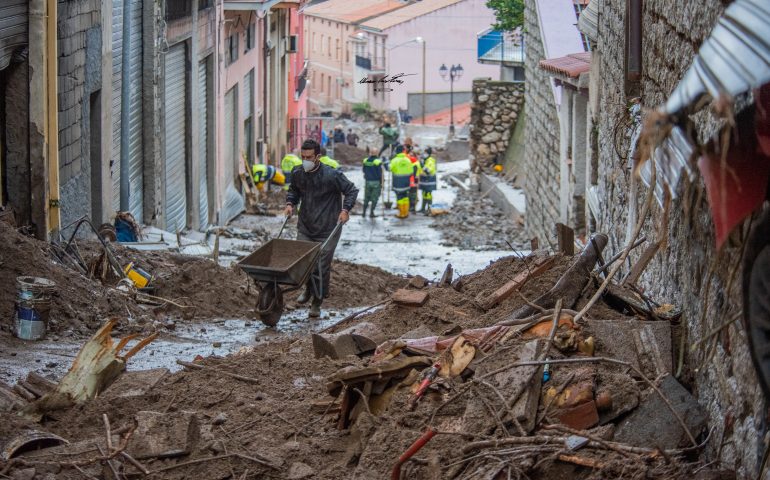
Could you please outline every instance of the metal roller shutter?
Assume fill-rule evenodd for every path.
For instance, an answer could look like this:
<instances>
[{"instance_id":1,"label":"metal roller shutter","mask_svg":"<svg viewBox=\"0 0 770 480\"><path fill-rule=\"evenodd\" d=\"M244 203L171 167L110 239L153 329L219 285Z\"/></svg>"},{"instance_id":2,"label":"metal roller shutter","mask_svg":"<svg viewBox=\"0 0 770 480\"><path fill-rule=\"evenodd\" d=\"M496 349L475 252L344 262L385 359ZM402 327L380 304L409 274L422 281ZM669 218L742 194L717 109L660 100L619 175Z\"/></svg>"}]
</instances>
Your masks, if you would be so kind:
<instances>
[{"instance_id":1,"label":"metal roller shutter","mask_svg":"<svg viewBox=\"0 0 770 480\"><path fill-rule=\"evenodd\" d=\"M236 143L237 139L236 135L237 127L235 112L236 112L236 90L235 87L225 93L225 117L224 121L225 145L225 166L224 170L225 180L225 195L222 216L222 224L227 223L245 209L244 201L242 196L235 187L234 183L237 170L235 166L238 160Z\"/></svg>"},{"instance_id":2,"label":"metal roller shutter","mask_svg":"<svg viewBox=\"0 0 770 480\"><path fill-rule=\"evenodd\" d=\"M138 222L143 222L143 153L142 132L143 128L142 91L142 42L143 38L142 17L142 0L130 0L130 25L131 33L129 49L130 73L129 86L130 90L129 101L130 112L129 121L129 171L130 195L129 202L130 210Z\"/></svg>"},{"instance_id":3,"label":"metal roller shutter","mask_svg":"<svg viewBox=\"0 0 770 480\"><path fill-rule=\"evenodd\" d=\"M0 3L0 71L9 65L13 52L20 47L28 44L28 0L5 0Z\"/></svg>"},{"instance_id":4,"label":"metal roller shutter","mask_svg":"<svg viewBox=\"0 0 770 480\"><path fill-rule=\"evenodd\" d=\"M200 230L205 229L208 225L209 218L207 169L208 167L208 147L209 143L208 138L208 97L209 93L207 77L207 61L205 60L199 63L198 70L198 77L200 96L200 102L196 113L199 118L198 127L198 146L200 167L199 182L199 202Z\"/></svg>"},{"instance_id":5,"label":"metal roller shutter","mask_svg":"<svg viewBox=\"0 0 770 480\"><path fill-rule=\"evenodd\" d=\"M165 224L167 229L172 231L185 229L187 225L186 167L186 152L187 136L186 113L185 109L187 88L185 71L186 59L186 51L184 43L170 48L165 58L165 73L164 80L165 102L165 126L164 131L165 135Z\"/></svg>"},{"instance_id":6,"label":"metal roller shutter","mask_svg":"<svg viewBox=\"0 0 770 480\"><path fill-rule=\"evenodd\" d=\"M120 206L120 177L121 101L122 45L122 34L123 0L113 0L112 19L112 70L113 74L112 85L112 140L113 138L111 157L112 199L112 207L113 211L118 211Z\"/></svg>"}]
</instances>

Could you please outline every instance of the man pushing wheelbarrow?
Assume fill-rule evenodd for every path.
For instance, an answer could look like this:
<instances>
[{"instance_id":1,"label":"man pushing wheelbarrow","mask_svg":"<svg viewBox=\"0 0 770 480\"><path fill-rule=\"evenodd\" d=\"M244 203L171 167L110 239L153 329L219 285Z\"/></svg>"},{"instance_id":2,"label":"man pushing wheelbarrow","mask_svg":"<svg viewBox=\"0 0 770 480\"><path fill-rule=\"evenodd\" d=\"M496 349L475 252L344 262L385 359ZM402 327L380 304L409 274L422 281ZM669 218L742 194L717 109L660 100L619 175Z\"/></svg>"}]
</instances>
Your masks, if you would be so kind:
<instances>
[{"instance_id":1,"label":"man pushing wheelbarrow","mask_svg":"<svg viewBox=\"0 0 770 480\"><path fill-rule=\"evenodd\" d=\"M297 241L324 242L318 261L318 265L312 270L303 292L298 299L299 304L311 301L309 317L320 317L323 299L329 297L329 290L332 260L341 232L340 226L349 220L349 213L354 206L359 191L343 173L320 162L320 145L314 139L307 139L301 146L301 155L302 165L292 169L292 180L287 195L285 214L288 219L299 208Z\"/></svg>"}]
</instances>

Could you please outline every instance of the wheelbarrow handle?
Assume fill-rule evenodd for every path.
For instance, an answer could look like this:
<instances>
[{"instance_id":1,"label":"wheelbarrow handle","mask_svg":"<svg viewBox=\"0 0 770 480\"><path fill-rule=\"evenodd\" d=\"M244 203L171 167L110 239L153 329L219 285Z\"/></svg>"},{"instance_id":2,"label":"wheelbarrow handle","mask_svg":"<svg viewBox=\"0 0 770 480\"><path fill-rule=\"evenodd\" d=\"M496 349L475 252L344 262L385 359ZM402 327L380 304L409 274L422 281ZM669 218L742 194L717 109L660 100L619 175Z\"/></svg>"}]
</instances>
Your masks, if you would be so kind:
<instances>
[{"instance_id":1,"label":"wheelbarrow handle","mask_svg":"<svg viewBox=\"0 0 770 480\"><path fill-rule=\"evenodd\" d=\"M275 238L277 239L281 237L282 232L283 232L286 225L291 217L290 216L286 216L284 221L278 234Z\"/></svg>"},{"instance_id":2,"label":"wheelbarrow handle","mask_svg":"<svg viewBox=\"0 0 770 480\"><path fill-rule=\"evenodd\" d=\"M319 251L323 251L326 247L328 243L331 239L337 235L338 231L342 228L343 224L344 223L338 222L335 227L334 229L324 242L322 243L320 248Z\"/></svg>"}]
</instances>

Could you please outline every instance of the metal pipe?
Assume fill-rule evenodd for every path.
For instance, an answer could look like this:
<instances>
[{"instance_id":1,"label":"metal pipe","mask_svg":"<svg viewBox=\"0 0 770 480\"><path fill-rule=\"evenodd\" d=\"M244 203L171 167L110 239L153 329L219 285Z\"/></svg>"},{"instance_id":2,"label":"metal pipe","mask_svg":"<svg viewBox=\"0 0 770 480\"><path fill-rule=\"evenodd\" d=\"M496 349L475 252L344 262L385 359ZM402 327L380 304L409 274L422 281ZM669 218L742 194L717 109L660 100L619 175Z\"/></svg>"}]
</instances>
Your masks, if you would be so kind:
<instances>
[{"instance_id":1,"label":"metal pipe","mask_svg":"<svg viewBox=\"0 0 770 480\"><path fill-rule=\"evenodd\" d=\"M130 42L131 38L130 25L130 14L131 0L123 0L122 44L121 75L121 114L120 157L120 200L119 207L121 211L130 211L130 182L129 154L130 90Z\"/></svg>"},{"instance_id":2,"label":"metal pipe","mask_svg":"<svg viewBox=\"0 0 770 480\"><path fill-rule=\"evenodd\" d=\"M424 38L421 40L422 46L422 95L421 108L422 124L425 125L426 119L426 97L425 99L426 91L426 42Z\"/></svg>"}]
</instances>

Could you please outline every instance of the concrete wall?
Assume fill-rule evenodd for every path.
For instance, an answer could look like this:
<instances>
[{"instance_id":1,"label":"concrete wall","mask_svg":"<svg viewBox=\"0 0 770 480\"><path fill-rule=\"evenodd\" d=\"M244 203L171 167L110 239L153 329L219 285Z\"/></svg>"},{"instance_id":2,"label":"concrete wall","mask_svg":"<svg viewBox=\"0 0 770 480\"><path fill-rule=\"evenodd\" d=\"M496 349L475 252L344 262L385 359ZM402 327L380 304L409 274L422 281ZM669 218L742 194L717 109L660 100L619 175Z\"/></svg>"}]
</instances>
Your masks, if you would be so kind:
<instances>
[{"instance_id":1,"label":"concrete wall","mask_svg":"<svg viewBox=\"0 0 770 480\"><path fill-rule=\"evenodd\" d=\"M524 84L520 83L489 81L485 79L478 79L473 82L473 100L471 110L470 145L471 151L471 166L474 171L493 168L496 158L502 163L514 128L520 113L524 106Z\"/></svg>"},{"instance_id":2,"label":"concrete wall","mask_svg":"<svg viewBox=\"0 0 770 480\"><path fill-rule=\"evenodd\" d=\"M546 58L536 4L536 0L526 0L525 7L526 57L525 108L527 121L525 128L525 160L527 203L527 228L531 235L537 237L543 246L555 245L555 233L552 228L559 216L559 127L556 102L550 77L537 67L541 59Z\"/></svg>"},{"instance_id":3,"label":"concrete wall","mask_svg":"<svg viewBox=\"0 0 770 480\"><path fill-rule=\"evenodd\" d=\"M392 75L398 73L415 74L405 78L404 84L392 86L393 91L387 92L385 110L407 109L407 94L422 92L423 74L422 45L416 42L403 44L417 37L423 37L426 47L425 90L429 92L449 92L449 83L440 76L439 69L443 63L449 68L454 64L462 64L464 71L463 76L454 82L454 90L470 92L474 78L485 77L497 78L499 74L499 67L494 65L485 65L478 63L476 49L477 33L487 28L494 23L494 12L486 6L485 0L465 0L398 24L383 31L387 36L386 51L386 71Z\"/></svg>"},{"instance_id":4,"label":"concrete wall","mask_svg":"<svg viewBox=\"0 0 770 480\"><path fill-rule=\"evenodd\" d=\"M102 53L101 2L96 0L72 0L58 2L58 47L59 51L58 72L58 109L61 224L65 225L83 215L92 215L90 144L91 128L99 128L106 133L110 131L110 125L90 125L90 95L96 91L102 89ZM104 95L109 95L109 90L102 90Z\"/></svg>"},{"instance_id":5,"label":"concrete wall","mask_svg":"<svg viewBox=\"0 0 770 480\"><path fill-rule=\"evenodd\" d=\"M451 105L450 92L426 92L425 97L425 113L429 114L450 108ZM422 109L422 92L416 92L414 93L408 93L407 107L409 115L413 116L414 121L421 121ZM455 91L453 95L454 99L454 105L470 102L473 94L469 91Z\"/></svg>"},{"instance_id":6,"label":"concrete wall","mask_svg":"<svg viewBox=\"0 0 770 480\"><path fill-rule=\"evenodd\" d=\"M684 353L687 366L682 380L688 382L710 414L711 437L722 441L708 443L706 460L716 460L718 450L723 467L736 468L739 478L756 478L764 447L762 441L767 428L765 421L766 405L759 390L747 347L745 332L739 320L733 323L714 338L713 357L708 354L710 349L702 346L690 352L690 346L740 311L740 241L732 242L720 252L715 251L712 222L706 202L702 182L699 178L694 186L680 187L680 198L673 202L668 223L656 203L645 228L648 239L661 234L669 246L654 258L639 284L653 297L682 307L687 334ZM596 228L610 234L610 251L616 251L626 243L628 216L634 217L646 192L641 186L635 200L629 193L633 189L628 161L618 158L616 147L621 151L627 146L626 137L614 135L616 124L627 119L626 104L628 100L623 92L623 28L625 2L621 0L604 0L600 18L598 50L601 54L596 78L598 86L590 92L599 110L592 110L598 125L598 184L602 209ZM644 2L643 25L643 73L640 86L642 106L652 108L665 100L689 66L698 46L709 34L725 3L718 0L683 0L678 2ZM696 117L696 123L701 141L713 134L715 122L707 112Z\"/></svg>"},{"instance_id":7,"label":"concrete wall","mask_svg":"<svg viewBox=\"0 0 770 480\"><path fill-rule=\"evenodd\" d=\"M12 63L0 73L0 96L2 96L4 118L0 118L1 125L4 130L0 135L0 145L5 151L0 153L3 157L4 167L3 189L9 204L15 211L18 224L23 225L31 222L31 195L29 155L29 68L28 61L20 63Z\"/></svg>"}]
</instances>

